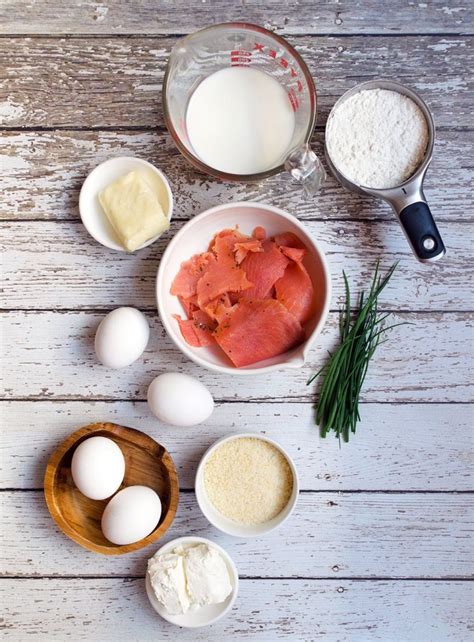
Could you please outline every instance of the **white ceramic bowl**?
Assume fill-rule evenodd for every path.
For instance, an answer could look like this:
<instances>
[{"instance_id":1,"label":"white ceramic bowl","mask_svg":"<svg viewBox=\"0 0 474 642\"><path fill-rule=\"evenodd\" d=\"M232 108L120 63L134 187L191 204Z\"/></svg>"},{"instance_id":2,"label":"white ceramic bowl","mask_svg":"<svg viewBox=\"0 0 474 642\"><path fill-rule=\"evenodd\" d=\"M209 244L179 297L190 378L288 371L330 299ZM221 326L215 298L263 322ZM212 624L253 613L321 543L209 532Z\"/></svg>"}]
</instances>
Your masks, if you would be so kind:
<instances>
[{"instance_id":1,"label":"white ceramic bowl","mask_svg":"<svg viewBox=\"0 0 474 642\"><path fill-rule=\"evenodd\" d=\"M299 488L298 475L293 460L280 444L265 436L257 433L241 433L219 439L206 451L199 464L196 475L195 484L196 497L200 508L204 515L213 526L225 533L239 537L258 537L270 532L280 526L289 518L295 507L298 498ZM262 524L252 525L239 524L227 518L216 509L208 498L204 482L204 468L211 454L224 443L235 439L247 437L260 439L271 444L281 452L287 460L293 475L293 490L286 507L273 519Z\"/></svg>"},{"instance_id":2,"label":"white ceramic bowl","mask_svg":"<svg viewBox=\"0 0 474 642\"><path fill-rule=\"evenodd\" d=\"M218 550L222 557L226 563L228 569L232 587L232 591L225 601L219 604L205 606L196 611L187 613L180 615L170 615L157 600L151 585L148 572L146 574L146 591L151 604L157 613L169 622L178 626L188 628L195 628L209 625L214 623L226 615L232 608L237 596L239 579L236 567L232 559L225 550L213 542L205 538L191 536L174 539L158 549L157 553L167 553L179 546L184 547L203 543Z\"/></svg>"},{"instance_id":3,"label":"white ceramic bowl","mask_svg":"<svg viewBox=\"0 0 474 642\"><path fill-rule=\"evenodd\" d=\"M324 254L317 243L295 217L284 211L270 205L251 202L239 202L214 207L197 216L184 225L167 246L159 266L156 289L158 310L166 331L178 348L188 357L200 365L217 372L240 375L256 374L281 368L299 368L304 364L308 351L323 328L329 310L331 291L331 280L328 264ZM183 310L178 298L170 293L171 284L183 261L189 259L192 255L206 251L213 236L218 232L226 228L233 228L238 224L243 233L251 234L256 226L263 226L269 236L288 231L294 232L307 246L308 252L304 260L304 264L312 279L316 294L316 309L313 318L305 324L307 338L305 342L293 350L279 356L241 368L236 368L218 346L194 348L188 345L183 338L174 314L183 315Z\"/></svg>"},{"instance_id":4,"label":"white ceramic bowl","mask_svg":"<svg viewBox=\"0 0 474 642\"><path fill-rule=\"evenodd\" d=\"M173 197L169 183L165 175L150 163L142 159L131 157L116 157L108 160L97 166L87 177L82 186L79 199L79 209L82 222L91 236L101 244L112 249L124 252L126 251L120 243L100 204L98 197L99 193L115 180L131 171L138 170L145 173L149 182L155 189L168 220L172 219L173 205ZM146 247L158 239L162 235L157 235L142 245L139 249Z\"/></svg>"}]
</instances>

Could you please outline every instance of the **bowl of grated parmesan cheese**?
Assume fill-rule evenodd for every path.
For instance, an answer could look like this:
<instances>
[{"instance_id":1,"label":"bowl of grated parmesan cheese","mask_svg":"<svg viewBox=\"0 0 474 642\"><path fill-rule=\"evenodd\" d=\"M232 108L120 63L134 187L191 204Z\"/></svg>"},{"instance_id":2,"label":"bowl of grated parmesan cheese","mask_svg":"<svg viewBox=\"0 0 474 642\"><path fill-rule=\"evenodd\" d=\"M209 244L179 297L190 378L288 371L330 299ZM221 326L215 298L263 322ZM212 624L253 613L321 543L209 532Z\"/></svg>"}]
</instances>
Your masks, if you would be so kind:
<instances>
[{"instance_id":1,"label":"bowl of grated parmesan cheese","mask_svg":"<svg viewBox=\"0 0 474 642\"><path fill-rule=\"evenodd\" d=\"M210 523L220 530L228 534L240 537L249 537L260 536L276 528L288 519L296 504L299 488L297 471L291 457L278 443L263 435L251 433L244 433L222 438L213 444L205 453L198 467L195 484L196 496L201 510Z\"/></svg>"}]
</instances>

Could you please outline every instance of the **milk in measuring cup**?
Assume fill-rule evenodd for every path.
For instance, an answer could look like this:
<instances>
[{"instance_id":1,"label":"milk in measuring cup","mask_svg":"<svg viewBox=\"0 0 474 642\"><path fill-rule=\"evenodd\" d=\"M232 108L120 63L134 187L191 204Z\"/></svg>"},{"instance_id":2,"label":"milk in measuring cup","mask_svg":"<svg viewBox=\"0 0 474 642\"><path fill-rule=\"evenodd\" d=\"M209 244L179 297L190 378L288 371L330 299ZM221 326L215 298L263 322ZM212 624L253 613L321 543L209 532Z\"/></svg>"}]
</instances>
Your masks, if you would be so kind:
<instances>
[{"instance_id":1,"label":"milk in measuring cup","mask_svg":"<svg viewBox=\"0 0 474 642\"><path fill-rule=\"evenodd\" d=\"M190 98L186 115L186 124L188 136L195 153L203 162L217 170L234 174L253 174L271 169L282 163L290 147L295 126L295 117L288 95L278 81L259 69L237 66L222 69L205 78L198 86Z\"/></svg>"}]
</instances>

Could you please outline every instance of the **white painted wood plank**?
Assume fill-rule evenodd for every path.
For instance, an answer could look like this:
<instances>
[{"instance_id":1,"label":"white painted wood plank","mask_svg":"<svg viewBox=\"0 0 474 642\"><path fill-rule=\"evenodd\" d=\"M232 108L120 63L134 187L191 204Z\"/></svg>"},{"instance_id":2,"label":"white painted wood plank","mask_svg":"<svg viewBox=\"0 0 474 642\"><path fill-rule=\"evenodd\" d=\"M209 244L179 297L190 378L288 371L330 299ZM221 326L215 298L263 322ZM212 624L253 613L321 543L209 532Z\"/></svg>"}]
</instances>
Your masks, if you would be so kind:
<instances>
[{"instance_id":1,"label":"white painted wood plank","mask_svg":"<svg viewBox=\"0 0 474 642\"><path fill-rule=\"evenodd\" d=\"M213 642L217 640L273 642L277 640L341 642L419 642L426 639L432 642L469 642L472 638L471 604L473 596L472 584L459 582L389 581L283 581L243 580L236 604L228 616L210 628L189 630L176 628L162 620L152 609L148 602L142 580L102 579L91 580L63 579L3 580L0 585L6 601L4 632L5 639L21 642L30 637L43 641L60 640L84 640L88 642L147 641Z\"/></svg>"},{"instance_id":2,"label":"white painted wood plank","mask_svg":"<svg viewBox=\"0 0 474 642\"><path fill-rule=\"evenodd\" d=\"M338 314L333 312L309 357L308 364L301 369L268 373L262 376L245 377L219 374L208 371L188 361L167 337L158 319L148 315L151 327L151 337L148 348L139 360L126 369L113 371L98 364L93 350L93 337L103 314L84 312L12 312L2 314L5 339L3 363L4 397L8 399L35 397L45 399L57 397L64 398L145 400L147 388L154 376L164 371L183 371L196 376L208 387L216 400L314 399L314 387L306 385L309 375L319 369L338 340ZM472 338L471 315L464 313L398 313L391 316L392 322L410 321L394 330L390 340L381 346L369 371L362 395L364 401L400 402L423 401L427 402L471 401L472 394L470 342Z\"/></svg>"},{"instance_id":3,"label":"white painted wood plank","mask_svg":"<svg viewBox=\"0 0 474 642\"><path fill-rule=\"evenodd\" d=\"M2 239L0 247L4 255L3 290L0 296L0 306L5 309L106 309L129 304L142 309L156 310L155 284L157 267L164 249L183 222L176 222L168 233L155 244L133 255L111 251L95 242L80 223L44 222L0 223ZM396 220L379 222L376 226L369 222L306 222L307 231L319 242L329 258L333 280L333 308L337 309L344 293L343 270L349 275L355 292L368 285L377 259L382 255L384 267L399 259L400 265L383 297L382 308L403 310L474 310L474 266L468 261L472 251L473 226L466 223L445 223L441 228L449 254L442 262L427 266L416 261Z\"/></svg>"},{"instance_id":4,"label":"white painted wood plank","mask_svg":"<svg viewBox=\"0 0 474 642\"><path fill-rule=\"evenodd\" d=\"M273 1L247 0L243 3L232 4L225 0L216 0L206 3L201 0L138 0L123 2L119 0L102 0L94 2L61 2L57 0L35 0L35 12L28 10L28 5L11 0L4 0L0 6L0 33L40 34L165 34L188 33L212 24L230 21L245 17L245 21L256 23L283 34L360 33L462 33L472 31L472 8L467 1L459 2L453 7L445 0L432 0L428 3L407 3L400 0L393 0L385 5L382 12L378 0L365 0L363 4L355 5L347 0L340 0L335 4L329 0L322 0L316 4L311 0L288 0L283 3ZM244 16L237 15L244 9Z\"/></svg>"},{"instance_id":5,"label":"white painted wood plank","mask_svg":"<svg viewBox=\"0 0 474 642\"><path fill-rule=\"evenodd\" d=\"M468 494L301 493L295 511L285 525L264 537L244 540L222 534L209 524L200 511L194 493L182 493L176 518L162 542L186 535L197 535L210 538L223 546L236 561L240 574L249 577L432 577L459 578L470 576L473 570L474 554L472 545L474 497ZM0 494L3 507L1 558L0 567L4 575L144 575L147 560L159 547L158 543L138 552L113 559L86 551L70 540L57 529L49 516L42 492L34 491L4 492Z\"/></svg>"},{"instance_id":6,"label":"white painted wood plank","mask_svg":"<svg viewBox=\"0 0 474 642\"><path fill-rule=\"evenodd\" d=\"M10 127L68 127L89 126L130 127L163 125L161 98L161 84L170 50L176 41L175 37L149 39L143 38L38 38L30 39L2 38L0 42L0 58L3 63L5 81L0 104L3 125ZM471 127L472 84L468 72L474 66L472 49L468 36L440 36L346 37L297 36L290 39L307 63L316 83L318 94L318 124L323 125L332 106L342 93L359 82L378 77L396 78L420 92L433 110L437 126Z\"/></svg>"},{"instance_id":7,"label":"white painted wood plank","mask_svg":"<svg viewBox=\"0 0 474 642\"><path fill-rule=\"evenodd\" d=\"M43 131L39 132L3 132L0 141L3 192L0 207L0 217L4 219L34 218L47 219L79 218L78 205L79 190L85 177L97 164L114 156L127 155L145 158L160 167L169 177L175 198L175 218L186 219L216 204L241 200L255 200L270 203L294 213L300 218L332 219L336 218L393 219L392 211L387 204L346 191L329 175L323 188L314 199L302 199L300 186L282 174L257 184L223 183L195 172L181 156L166 133L161 131L125 132L89 131ZM440 130L437 135L433 160L428 172L425 184L426 193L437 220L471 220L471 202L472 168L474 164L474 131ZM322 132L316 132L313 138L313 146L325 164ZM450 250L450 260L455 256Z\"/></svg>"},{"instance_id":8,"label":"white painted wood plank","mask_svg":"<svg viewBox=\"0 0 474 642\"><path fill-rule=\"evenodd\" d=\"M48 458L56 446L72 432L83 425L99 421L109 421L140 429L154 437L170 451L177 466L181 488L192 489L198 462L208 446L222 436L244 430L259 432L275 439L292 455L298 470L301 488L311 490L423 490L438 491L471 490L473 486L470 471L474 462L470 436L474 418L474 407L467 404L417 404L411 405L363 404L361 408L362 420L350 444L339 449L338 440L331 438L322 440L314 423L314 413L311 403L218 404L212 416L205 424L189 429L180 429L162 424L154 418L145 402L0 402L0 414L4 428L2 438L1 488L42 488L44 471Z\"/></svg>"},{"instance_id":9,"label":"white painted wood plank","mask_svg":"<svg viewBox=\"0 0 474 642\"><path fill-rule=\"evenodd\" d=\"M8 608L4 636L22 641L33 634L40 639L135 640L206 639L372 640L467 640L473 625L468 619L473 584L438 581L354 581L337 578L391 575L416 578L468 576L472 568L469 507L472 495L303 493L296 513L282 532L250 544L221 536L201 518L193 494L185 493L170 537L193 531L224 543L246 575L329 576L333 581L243 580L239 603L231 617L207 631L179 632L161 621L148 607L141 579L4 579L0 584ZM312 423L310 403L221 404L209 423L191 435L155 423L144 403L45 402L2 403L8 429L2 452L3 482L39 485L45 461L53 445L74 428L95 418L127 418L169 445L178 462L181 478L189 488L199 455L219 435L246 425L273 435L293 451L307 488L377 488L377 476L385 488L468 488L470 406L411 406L363 405L364 421L354 442L339 453L336 441L321 442ZM391 218L386 207L345 193L331 179L321 197L302 206L298 189L279 176L260 186L228 186L194 175L160 131L145 132L70 132L14 133L2 137L3 218L77 218L77 189L89 169L104 157L130 152L153 160L169 173L177 196L177 217L183 219L215 203L237 198L267 200L307 218ZM161 123L160 84L172 37L161 39L3 40L8 90L0 98L1 126L154 126ZM186 363L159 334L162 327L155 321L154 342L142 363L117 377L95 365L91 340L99 314L46 314L7 315L7 396L144 398L147 383L157 372L172 367L196 373L222 398L248 398L248 382L218 378ZM333 101L345 88L374 75L393 75L418 88L431 104L438 124L450 127L471 126L470 50L467 38L442 36L431 38L294 38L319 83L320 128ZM52 307L99 306L105 295L107 307L132 301L153 308L153 282L159 245L131 265L107 260L100 280L84 259L100 262L102 257L76 225L44 227L37 236L28 222L24 228L8 227L7 297L15 305L45 306L37 291L48 292ZM405 315L417 324L397 331L397 340L382 349L366 389L367 400L469 400L468 315ZM173 33L190 30L228 14L228 3L185 5L167 2L162 12L148 1L119 6L111 0L58 6L54 0L39 0L27 11L8 0L0 6L11 14L5 29L62 33ZM5 506L3 566L11 574L143 574L147 552L115 560L91 556L54 530L40 492L0 493ZM466 5L446 7L444 0L400 7L398 1L381 11L371 1L360 7L344 2L271 6L246 3L246 12L285 33L396 31L462 31L471 22ZM472 296L462 282L462 265L467 266L467 227L451 228L443 233L454 259L429 272L412 263L392 286L390 305L444 310L469 309ZM426 189L438 220L469 220L473 132L442 131ZM364 275L376 254L402 254L402 267L409 255L396 225L350 224L345 236L339 236L336 224L314 227L333 252L333 263ZM310 367L304 371L252 381L252 398L309 398L304 383ZM313 352L312 369L336 337L334 314L319 350ZM362 237L369 256L355 249ZM69 259L63 252L64 243L75 249ZM28 246L41 248L42 253L27 253ZM91 291L86 292L85 277L90 277Z\"/></svg>"}]
</instances>

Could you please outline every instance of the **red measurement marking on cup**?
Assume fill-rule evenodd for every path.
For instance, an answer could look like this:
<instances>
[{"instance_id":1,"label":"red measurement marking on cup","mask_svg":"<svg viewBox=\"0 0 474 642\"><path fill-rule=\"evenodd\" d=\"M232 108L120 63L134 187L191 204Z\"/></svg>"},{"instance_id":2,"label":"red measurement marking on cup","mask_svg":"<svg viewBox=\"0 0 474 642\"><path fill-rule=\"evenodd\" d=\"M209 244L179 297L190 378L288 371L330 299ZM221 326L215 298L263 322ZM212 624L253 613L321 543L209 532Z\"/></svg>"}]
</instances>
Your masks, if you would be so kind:
<instances>
[{"instance_id":1,"label":"red measurement marking on cup","mask_svg":"<svg viewBox=\"0 0 474 642\"><path fill-rule=\"evenodd\" d=\"M296 84L296 88L299 93L303 91L303 84L299 78L298 73L295 68L290 66L290 62L282 56L279 59L277 51L266 46L263 43L255 42L254 45L253 53L259 53L266 55L275 60L278 66L289 71L292 79L295 79ZM297 111L300 106L300 100L297 96L295 88L291 87L287 92L293 111ZM251 55L247 52L240 52L231 52L231 55L235 55L236 62L231 64L249 64ZM248 62L243 63L239 60L243 53L250 58L244 58Z\"/></svg>"},{"instance_id":2,"label":"red measurement marking on cup","mask_svg":"<svg viewBox=\"0 0 474 642\"><path fill-rule=\"evenodd\" d=\"M299 101L295 93L294 89L290 89L287 93L293 110L295 113L299 107Z\"/></svg>"},{"instance_id":3,"label":"red measurement marking on cup","mask_svg":"<svg viewBox=\"0 0 474 642\"><path fill-rule=\"evenodd\" d=\"M231 66L246 66L250 64L251 58L251 52L244 50L232 50L230 53Z\"/></svg>"}]
</instances>

